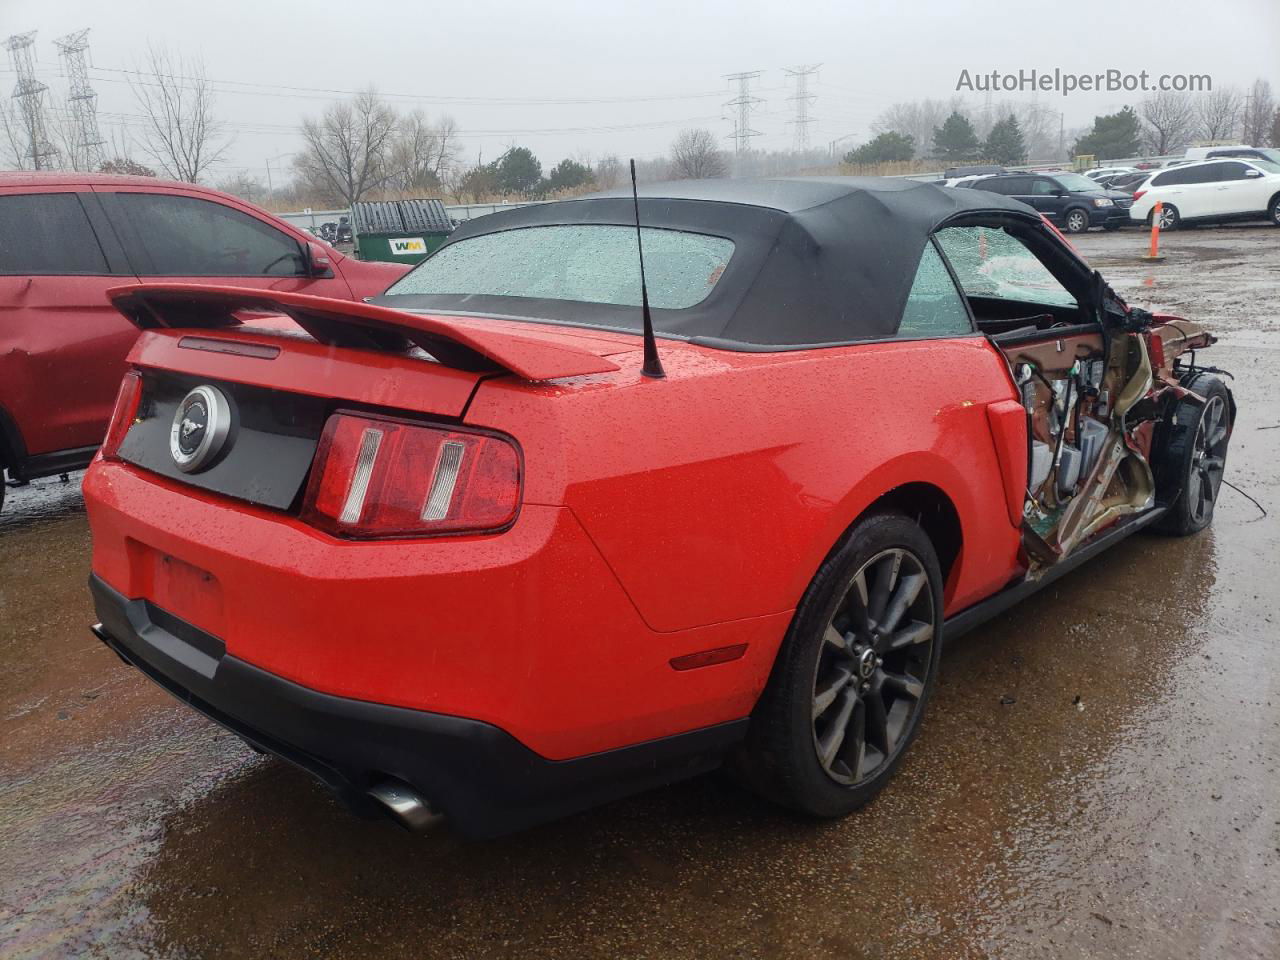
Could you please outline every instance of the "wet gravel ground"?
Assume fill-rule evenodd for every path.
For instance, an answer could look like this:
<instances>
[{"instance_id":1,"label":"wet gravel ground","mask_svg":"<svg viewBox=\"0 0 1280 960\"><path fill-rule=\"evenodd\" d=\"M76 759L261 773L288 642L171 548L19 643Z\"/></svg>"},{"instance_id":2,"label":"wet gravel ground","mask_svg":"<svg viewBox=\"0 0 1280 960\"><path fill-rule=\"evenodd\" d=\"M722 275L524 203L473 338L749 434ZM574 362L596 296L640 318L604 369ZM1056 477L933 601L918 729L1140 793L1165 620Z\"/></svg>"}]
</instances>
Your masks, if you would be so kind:
<instances>
[{"instance_id":1,"label":"wet gravel ground","mask_svg":"<svg viewBox=\"0 0 1280 960\"><path fill-rule=\"evenodd\" d=\"M1139 535L948 649L926 726L894 783L863 812L837 824L798 823L714 776L681 784L501 841L468 845L445 833L413 838L388 823L352 819L302 772L258 756L145 681L91 638L87 590L89 535L76 482L43 481L11 492L0 522L0 949L2 957L841 957L1260 957L1280 957L1280 519L1280 337L1274 316L1280 297L1280 230L1245 227L1178 232L1164 237L1165 261L1148 267L1141 233L1089 234L1076 244L1131 301L1211 322L1223 339L1203 360L1233 370L1240 411L1226 475L1272 511L1267 519L1243 496L1224 488L1213 527L1182 541Z\"/></svg>"}]
</instances>

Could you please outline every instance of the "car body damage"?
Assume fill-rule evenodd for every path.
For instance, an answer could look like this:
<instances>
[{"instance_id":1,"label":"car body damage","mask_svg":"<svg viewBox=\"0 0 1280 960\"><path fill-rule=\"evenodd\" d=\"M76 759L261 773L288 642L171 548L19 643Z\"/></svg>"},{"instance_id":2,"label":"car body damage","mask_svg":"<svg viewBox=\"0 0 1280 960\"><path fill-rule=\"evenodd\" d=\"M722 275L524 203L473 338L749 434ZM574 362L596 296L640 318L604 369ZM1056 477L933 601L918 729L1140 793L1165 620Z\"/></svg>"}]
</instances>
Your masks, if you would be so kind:
<instances>
[{"instance_id":1,"label":"car body damage","mask_svg":"<svg viewBox=\"0 0 1280 960\"><path fill-rule=\"evenodd\" d=\"M1212 344L1215 338L1197 324L1162 317L1140 331L1119 327L1096 333L1047 337L1001 349L1008 359L1026 413L1029 441L1028 482L1024 521L1024 542L1034 567L1056 563L1088 537L1122 517L1150 508L1155 498L1155 480L1150 460L1156 423L1172 403L1181 398L1202 399L1179 383L1193 369L1181 359L1184 353Z\"/></svg>"},{"instance_id":2,"label":"car body damage","mask_svg":"<svg viewBox=\"0 0 1280 960\"><path fill-rule=\"evenodd\" d=\"M1025 417L1026 483L1019 509L1029 578L1071 556L1080 545L1121 519L1153 509L1157 500L1157 427L1171 419L1178 404L1202 405L1207 401L1189 386L1207 368L1195 366L1194 351L1213 345L1216 338L1195 322L1129 307L1077 255L1051 224L1045 225L1061 243L1032 257L1037 238L1021 225L1008 224L998 231L978 227L975 238L943 229L943 241L969 297L979 324L1005 358ZM1089 271L1087 295L1066 277L1083 269ZM1235 408L1227 390L1224 439L1229 438ZM984 310L1003 309L1001 317L984 318ZM1166 482L1162 494L1176 495ZM1010 309L1031 315L1008 316ZM1006 480L1015 471L1005 465Z\"/></svg>"}]
</instances>

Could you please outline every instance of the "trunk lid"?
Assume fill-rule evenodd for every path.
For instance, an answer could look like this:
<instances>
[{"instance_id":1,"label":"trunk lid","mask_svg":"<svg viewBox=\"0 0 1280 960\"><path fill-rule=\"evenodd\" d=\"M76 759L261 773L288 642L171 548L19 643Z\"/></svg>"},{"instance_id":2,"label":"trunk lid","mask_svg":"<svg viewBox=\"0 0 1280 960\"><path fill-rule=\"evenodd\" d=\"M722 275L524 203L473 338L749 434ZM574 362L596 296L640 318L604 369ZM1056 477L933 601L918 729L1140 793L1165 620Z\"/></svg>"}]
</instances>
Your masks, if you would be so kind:
<instances>
[{"instance_id":1,"label":"trunk lid","mask_svg":"<svg viewBox=\"0 0 1280 960\"><path fill-rule=\"evenodd\" d=\"M112 289L109 294L119 309L144 331L129 358L143 372L142 401L118 452L122 460L179 482L279 510L297 509L325 421L337 409L366 409L453 422L461 421L480 381L494 376L541 380L617 371L610 355L638 350L638 338L492 319L424 316L363 304L302 295L202 285L142 284ZM183 468L174 449L181 439L197 439L212 428L206 403L198 403L188 418L184 405L199 386L214 389L213 406L226 408L229 423L221 447L196 469Z\"/></svg>"}]
</instances>

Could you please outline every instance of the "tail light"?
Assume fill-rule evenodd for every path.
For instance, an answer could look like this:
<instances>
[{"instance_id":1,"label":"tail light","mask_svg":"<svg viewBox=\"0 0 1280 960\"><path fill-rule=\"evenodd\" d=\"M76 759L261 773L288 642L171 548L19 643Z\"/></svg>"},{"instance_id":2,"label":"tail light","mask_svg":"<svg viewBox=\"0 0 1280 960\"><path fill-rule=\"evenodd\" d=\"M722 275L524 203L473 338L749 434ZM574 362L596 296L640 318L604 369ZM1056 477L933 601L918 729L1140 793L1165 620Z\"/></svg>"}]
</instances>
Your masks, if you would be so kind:
<instances>
[{"instance_id":1,"label":"tail light","mask_svg":"<svg viewBox=\"0 0 1280 960\"><path fill-rule=\"evenodd\" d=\"M125 374L117 395L106 435L101 447L101 455L106 459L117 459L118 450L135 419L141 399L142 383L140 375L136 370L131 369Z\"/></svg>"},{"instance_id":2,"label":"tail light","mask_svg":"<svg viewBox=\"0 0 1280 960\"><path fill-rule=\"evenodd\" d=\"M352 538L412 537L496 531L514 522L521 498L521 468L519 451L511 440L490 434L426 426L401 420L340 412L329 417L319 443L302 511L303 520L337 536Z\"/></svg>"},{"instance_id":3,"label":"tail light","mask_svg":"<svg viewBox=\"0 0 1280 960\"><path fill-rule=\"evenodd\" d=\"M1147 191L1143 190L1139 190L1134 193L1133 198L1135 202L1139 200Z\"/></svg>"}]
</instances>

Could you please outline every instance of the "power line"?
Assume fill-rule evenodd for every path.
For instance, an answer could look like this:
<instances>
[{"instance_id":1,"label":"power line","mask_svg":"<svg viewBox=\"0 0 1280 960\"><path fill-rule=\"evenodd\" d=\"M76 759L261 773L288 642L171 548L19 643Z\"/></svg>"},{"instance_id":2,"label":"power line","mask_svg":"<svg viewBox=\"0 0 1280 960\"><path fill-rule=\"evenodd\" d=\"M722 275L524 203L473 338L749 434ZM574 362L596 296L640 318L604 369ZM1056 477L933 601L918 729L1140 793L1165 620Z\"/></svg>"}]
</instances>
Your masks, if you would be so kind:
<instances>
[{"instance_id":1,"label":"power line","mask_svg":"<svg viewBox=\"0 0 1280 960\"><path fill-rule=\"evenodd\" d=\"M784 72L795 80L795 93L787 99L795 104L795 117L790 121L794 126L794 140L795 150L800 153L808 152L809 146L809 124L815 121L809 114L809 107L816 99L816 95L808 93L809 78L816 75L821 63L790 68L784 68Z\"/></svg>"},{"instance_id":2,"label":"power line","mask_svg":"<svg viewBox=\"0 0 1280 960\"><path fill-rule=\"evenodd\" d=\"M707 99L723 95L718 91L663 95L614 96L604 97L489 97L434 95L416 93L388 92L378 90L376 95L384 99L402 99L425 103L513 106L610 104L677 101ZM338 88L315 87L210 78L203 78L218 87L244 88L219 90L223 93L309 99L330 99L335 96L357 96L369 91ZM188 83L200 83L202 78L178 74L157 74L145 70L94 66L95 71L127 75L130 79L99 78L109 82L155 84L154 77Z\"/></svg>"},{"instance_id":3,"label":"power line","mask_svg":"<svg viewBox=\"0 0 1280 960\"><path fill-rule=\"evenodd\" d=\"M48 138L44 114L43 94L48 88L35 77L33 49L36 30L24 34L16 34L9 37L5 44L18 79L12 98L18 100L28 138L29 150L33 168L39 171L51 165L57 153Z\"/></svg>"},{"instance_id":4,"label":"power line","mask_svg":"<svg viewBox=\"0 0 1280 960\"><path fill-rule=\"evenodd\" d=\"M757 104L764 103L763 99L752 95L750 89L751 81L761 76L763 71L749 71L724 76L726 80L737 84L738 93L735 98L725 103L725 107L737 107L736 115L733 119L734 126L733 133L728 136L735 141L735 154L741 156L750 151L750 138L762 135L751 127L751 113Z\"/></svg>"}]
</instances>

